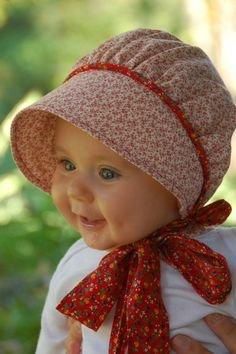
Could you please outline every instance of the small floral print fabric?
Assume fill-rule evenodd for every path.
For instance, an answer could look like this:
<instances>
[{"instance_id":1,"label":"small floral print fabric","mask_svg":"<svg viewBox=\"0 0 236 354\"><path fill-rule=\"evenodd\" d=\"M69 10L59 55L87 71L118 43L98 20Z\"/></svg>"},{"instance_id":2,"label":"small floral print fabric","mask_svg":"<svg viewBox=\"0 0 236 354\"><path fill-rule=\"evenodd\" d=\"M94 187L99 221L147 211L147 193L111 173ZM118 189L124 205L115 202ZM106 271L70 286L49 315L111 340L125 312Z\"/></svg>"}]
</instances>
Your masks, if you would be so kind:
<instances>
[{"instance_id":1,"label":"small floral print fabric","mask_svg":"<svg viewBox=\"0 0 236 354\"><path fill-rule=\"evenodd\" d=\"M93 330L97 331L116 302L116 308L109 346L109 354L129 354L158 353L168 354L170 349L168 316L162 300L160 285L160 258L179 270L186 280L190 282L199 295L212 304L219 304L225 300L231 289L231 276L225 258L197 240L186 237L184 230L187 220L177 220L161 228L142 240L117 248L102 259L97 269L84 278L80 283L65 296L57 307L58 311L82 323ZM229 214L231 209L228 203L222 200L201 209L196 217L201 224L209 225L223 222Z\"/></svg>"}]
</instances>

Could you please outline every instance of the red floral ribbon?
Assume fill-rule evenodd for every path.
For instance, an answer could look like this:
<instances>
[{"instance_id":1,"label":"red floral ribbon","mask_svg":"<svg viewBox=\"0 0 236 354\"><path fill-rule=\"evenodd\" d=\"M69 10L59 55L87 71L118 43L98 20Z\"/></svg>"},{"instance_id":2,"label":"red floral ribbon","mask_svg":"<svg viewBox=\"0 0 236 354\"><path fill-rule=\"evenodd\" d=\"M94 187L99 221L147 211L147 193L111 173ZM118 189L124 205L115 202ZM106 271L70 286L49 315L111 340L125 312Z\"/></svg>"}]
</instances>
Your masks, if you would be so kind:
<instances>
[{"instance_id":1,"label":"red floral ribbon","mask_svg":"<svg viewBox=\"0 0 236 354\"><path fill-rule=\"evenodd\" d=\"M163 353L168 354L170 350L169 329L168 316L161 296L160 281L160 258L170 265L178 269L185 279L190 282L198 294L211 304L219 304L225 300L231 289L231 276L225 258L202 243L188 237L184 234L184 230L191 220L205 226L220 224L226 220L231 211L231 205L222 199L198 210L192 218L179 219L159 229L147 237L131 244L121 246L105 256L100 262L98 268L87 276L73 289L65 296L56 308L62 313L75 319L92 329L97 331L116 302L116 306L109 346L109 354L124 354Z\"/></svg>"}]
</instances>

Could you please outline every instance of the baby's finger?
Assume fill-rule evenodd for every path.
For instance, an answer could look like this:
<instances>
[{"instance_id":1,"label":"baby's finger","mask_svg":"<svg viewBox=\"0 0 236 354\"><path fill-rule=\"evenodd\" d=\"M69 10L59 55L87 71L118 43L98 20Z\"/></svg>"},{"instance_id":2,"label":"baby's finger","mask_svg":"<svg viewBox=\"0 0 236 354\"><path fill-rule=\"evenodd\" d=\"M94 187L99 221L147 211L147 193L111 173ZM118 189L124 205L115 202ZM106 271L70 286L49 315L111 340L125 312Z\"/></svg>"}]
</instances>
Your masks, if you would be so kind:
<instances>
[{"instance_id":1,"label":"baby's finger","mask_svg":"<svg viewBox=\"0 0 236 354\"><path fill-rule=\"evenodd\" d=\"M70 318L68 320L68 337L65 343L66 351L67 354L80 354L81 352L81 345L82 339L81 326L80 322L74 320Z\"/></svg>"},{"instance_id":2,"label":"baby's finger","mask_svg":"<svg viewBox=\"0 0 236 354\"><path fill-rule=\"evenodd\" d=\"M78 341L71 340L73 341L68 341L66 344L66 353L69 354L79 354L81 353L80 349L81 347L79 342L78 344Z\"/></svg>"},{"instance_id":3,"label":"baby's finger","mask_svg":"<svg viewBox=\"0 0 236 354\"><path fill-rule=\"evenodd\" d=\"M194 340L187 336L183 335L178 335L171 339L171 341L172 347L175 351L177 354L190 354L188 353L195 354L213 354L205 348L198 342Z\"/></svg>"},{"instance_id":4,"label":"baby's finger","mask_svg":"<svg viewBox=\"0 0 236 354\"><path fill-rule=\"evenodd\" d=\"M71 338L78 337L81 335L81 326L80 322L77 321L72 319L70 323L69 324L69 333Z\"/></svg>"},{"instance_id":5,"label":"baby's finger","mask_svg":"<svg viewBox=\"0 0 236 354\"><path fill-rule=\"evenodd\" d=\"M215 313L205 317L204 319L209 327L211 328L224 344L231 354L236 354L236 322L234 319L220 314Z\"/></svg>"}]
</instances>

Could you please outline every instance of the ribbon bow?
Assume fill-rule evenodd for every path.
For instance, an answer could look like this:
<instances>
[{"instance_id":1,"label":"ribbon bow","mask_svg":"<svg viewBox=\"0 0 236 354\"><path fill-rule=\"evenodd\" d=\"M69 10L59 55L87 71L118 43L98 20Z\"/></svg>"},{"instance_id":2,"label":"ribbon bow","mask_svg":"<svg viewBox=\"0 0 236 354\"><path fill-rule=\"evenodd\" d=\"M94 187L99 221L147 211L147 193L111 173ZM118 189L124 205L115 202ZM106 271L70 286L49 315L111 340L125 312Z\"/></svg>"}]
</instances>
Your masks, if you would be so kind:
<instances>
[{"instance_id":1,"label":"ribbon bow","mask_svg":"<svg viewBox=\"0 0 236 354\"><path fill-rule=\"evenodd\" d=\"M178 269L187 281L191 283L196 292L211 304L218 304L223 302L231 289L231 276L225 258L197 240L186 237L183 229L189 221L189 217L185 219L179 219L161 228L145 238L128 245L121 246L105 256L100 262L98 268L87 276L73 289L65 296L56 308L62 313L75 319L92 329L97 331L116 302L116 308L109 345L109 354L124 354L163 353L168 354L170 350L169 329L168 316L161 296L160 281L160 258L172 266ZM225 221L231 211L231 205L222 199L198 210L194 217L194 221L206 226L220 224Z\"/></svg>"}]
</instances>

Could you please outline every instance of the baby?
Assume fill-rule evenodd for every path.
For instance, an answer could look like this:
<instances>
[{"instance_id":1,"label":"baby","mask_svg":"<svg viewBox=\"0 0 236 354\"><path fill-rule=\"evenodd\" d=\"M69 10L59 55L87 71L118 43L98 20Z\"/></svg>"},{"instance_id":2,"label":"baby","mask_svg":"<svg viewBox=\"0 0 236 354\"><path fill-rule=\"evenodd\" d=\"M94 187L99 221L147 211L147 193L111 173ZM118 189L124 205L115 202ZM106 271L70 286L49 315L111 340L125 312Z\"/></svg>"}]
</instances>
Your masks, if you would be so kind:
<instances>
[{"instance_id":1,"label":"baby","mask_svg":"<svg viewBox=\"0 0 236 354\"><path fill-rule=\"evenodd\" d=\"M229 166L231 147L231 137L236 126L236 108L222 80L208 57L201 49L188 45L169 33L150 29L137 29L112 38L78 61L63 84L29 107L18 113L12 124L11 134L12 152L18 167L31 182L51 195L58 210L82 237L68 251L59 264L51 280L48 294L42 315L41 331L37 347L36 354L65 354L65 342L68 335L68 318L73 319L82 324L81 352L85 354L126 353L171 353L169 337L180 333L189 335L204 344L207 349L217 354L227 353L226 349L201 319L208 314L216 312L236 317L235 287L236 253L236 228L219 227L231 212L230 204L223 200L204 206L219 186Z\"/></svg>"}]
</instances>

